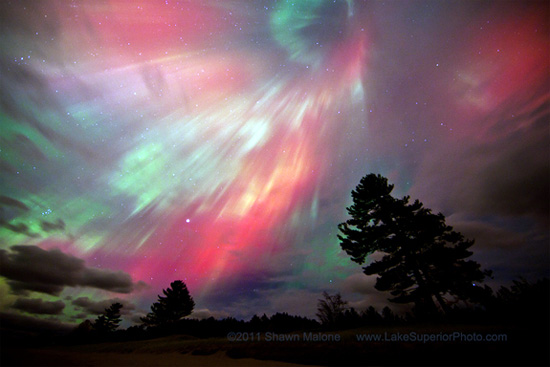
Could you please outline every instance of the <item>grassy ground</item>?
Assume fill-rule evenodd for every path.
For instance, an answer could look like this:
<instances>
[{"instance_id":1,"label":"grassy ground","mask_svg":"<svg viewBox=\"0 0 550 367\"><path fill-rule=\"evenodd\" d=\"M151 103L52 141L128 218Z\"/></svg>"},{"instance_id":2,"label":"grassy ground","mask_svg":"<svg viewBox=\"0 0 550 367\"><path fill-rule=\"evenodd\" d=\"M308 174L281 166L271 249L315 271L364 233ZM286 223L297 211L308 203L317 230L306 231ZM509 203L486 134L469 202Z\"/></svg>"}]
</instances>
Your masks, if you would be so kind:
<instances>
[{"instance_id":1,"label":"grassy ground","mask_svg":"<svg viewBox=\"0 0 550 367\"><path fill-rule=\"evenodd\" d=\"M68 346L55 346L47 348L12 348L8 351L3 350L2 366L16 365L71 366L176 366L180 365L195 366L225 365L230 366L252 366L287 365L280 362L307 365L344 366L398 365L548 365L548 337L530 333L529 329L510 329L494 327L468 326L418 326L374 327L321 333L339 336L340 340L322 341L308 341L303 333L283 334L248 334L247 341L230 341L226 338L208 338L202 339L179 335L147 340L118 342ZM461 340L449 341L388 341L392 338L403 338L407 335L443 337L454 333L466 335L506 334L507 340L494 342ZM381 335L381 341L358 341L357 334ZM281 341L282 337L294 339L291 341Z\"/></svg>"}]
</instances>

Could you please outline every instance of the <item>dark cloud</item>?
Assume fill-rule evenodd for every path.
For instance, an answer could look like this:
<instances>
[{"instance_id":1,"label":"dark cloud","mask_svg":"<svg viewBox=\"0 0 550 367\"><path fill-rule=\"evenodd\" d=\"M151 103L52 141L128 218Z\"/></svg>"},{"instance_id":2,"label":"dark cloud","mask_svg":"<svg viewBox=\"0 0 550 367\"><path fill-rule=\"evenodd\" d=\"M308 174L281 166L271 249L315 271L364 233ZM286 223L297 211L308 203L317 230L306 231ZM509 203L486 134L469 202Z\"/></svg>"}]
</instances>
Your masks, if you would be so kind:
<instances>
[{"instance_id":1,"label":"dark cloud","mask_svg":"<svg viewBox=\"0 0 550 367\"><path fill-rule=\"evenodd\" d=\"M22 134L16 134L12 142L11 141L12 145L17 145L18 150L22 156L34 162L45 161L47 158L45 154L40 150L32 140Z\"/></svg>"},{"instance_id":2,"label":"dark cloud","mask_svg":"<svg viewBox=\"0 0 550 367\"><path fill-rule=\"evenodd\" d=\"M139 325L142 324L141 318L146 316L146 314L144 313L139 313L141 314L135 313L126 320L135 325Z\"/></svg>"},{"instance_id":3,"label":"dark cloud","mask_svg":"<svg viewBox=\"0 0 550 367\"><path fill-rule=\"evenodd\" d=\"M40 233L32 232L27 224L20 222L16 222L17 217L23 212L29 212L30 210L25 203L13 198L6 196L0 196L0 226L4 227L13 232L23 234L29 237L34 238L40 237ZM41 229L45 232L62 231L65 229L65 222L59 218L57 221L53 222L42 220L40 222Z\"/></svg>"},{"instance_id":4,"label":"dark cloud","mask_svg":"<svg viewBox=\"0 0 550 367\"><path fill-rule=\"evenodd\" d=\"M88 313L97 315L102 313L114 303L119 303L123 305L123 307L121 310L121 314L126 315L130 314L136 309L135 305L126 300L123 300L119 298L108 299L100 301L94 301L87 297L80 297L72 301L73 305L81 308L88 312Z\"/></svg>"},{"instance_id":5,"label":"dark cloud","mask_svg":"<svg viewBox=\"0 0 550 367\"><path fill-rule=\"evenodd\" d=\"M499 109L489 111L477 120L478 125L471 124L467 129L472 134L462 137L457 136L454 143L445 138L437 144L439 154L427 155L420 166L415 183L409 193L413 198L419 198L427 206L446 215L448 223L467 237L475 240L473 259L481 263L483 268L493 270L495 278L500 282L508 283L511 279L520 275L535 278L546 276L548 267L548 230L550 210L550 137L548 133L548 123L550 116L547 92L544 98L526 97L518 93L515 100L509 101L509 106L502 105Z\"/></svg>"},{"instance_id":6,"label":"dark cloud","mask_svg":"<svg viewBox=\"0 0 550 367\"><path fill-rule=\"evenodd\" d=\"M66 333L72 330L77 324L68 324L55 319L44 319L7 312L0 312L0 327L2 331L2 336L14 333L18 333L15 335L22 335L22 333L26 333L27 335L38 334L45 332Z\"/></svg>"},{"instance_id":7,"label":"dark cloud","mask_svg":"<svg viewBox=\"0 0 550 367\"><path fill-rule=\"evenodd\" d=\"M349 301L347 306L355 308L358 311L362 311L371 306L372 306L380 312L384 307L388 306L395 312L403 314L410 310L410 305L393 304L387 300L392 296L387 292L383 292L379 291L374 288L377 276L368 276L362 273L357 273L351 275L342 281L340 288L344 299Z\"/></svg>"},{"instance_id":8,"label":"dark cloud","mask_svg":"<svg viewBox=\"0 0 550 367\"><path fill-rule=\"evenodd\" d=\"M40 236L37 233L31 232L29 228L26 224L22 223L12 224L7 222L2 219L0 219L0 226L3 226L8 229L16 233L24 234L25 235L29 237L35 238Z\"/></svg>"},{"instance_id":9,"label":"dark cloud","mask_svg":"<svg viewBox=\"0 0 550 367\"><path fill-rule=\"evenodd\" d=\"M107 290L112 292L123 293L131 293L134 289L134 285L130 276L130 275L122 271L113 271L104 269L86 268L82 274L80 285Z\"/></svg>"},{"instance_id":10,"label":"dark cloud","mask_svg":"<svg viewBox=\"0 0 550 367\"><path fill-rule=\"evenodd\" d=\"M77 314L71 317L72 320L76 320L85 319L90 316L88 315L90 314L83 312L78 314Z\"/></svg>"},{"instance_id":11,"label":"dark cloud","mask_svg":"<svg viewBox=\"0 0 550 367\"><path fill-rule=\"evenodd\" d=\"M548 135L548 121L550 121L549 113L528 131L521 131L495 145L492 149L494 153L505 152L492 155L499 158L487 166L481 178L479 193L476 197L480 208L483 212L495 211L510 216L527 215L537 220L545 226L549 225L550 201L549 191L550 183L550 139Z\"/></svg>"},{"instance_id":12,"label":"dark cloud","mask_svg":"<svg viewBox=\"0 0 550 367\"><path fill-rule=\"evenodd\" d=\"M64 253L57 249L47 251L35 246L27 246L19 245L10 247L10 251L0 250L0 275L6 277L13 291L20 293L25 290L42 292L54 295L59 295L65 286L77 286L90 287L120 293L131 293L134 289L134 284L129 274L121 271L114 271L103 269L88 268L83 260Z\"/></svg>"},{"instance_id":13,"label":"dark cloud","mask_svg":"<svg viewBox=\"0 0 550 367\"><path fill-rule=\"evenodd\" d=\"M7 283L10 287L12 293L18 295L29 295L29 292L37 292L49 294L54 295L58 295L64 290L64 285L60 285L40 283L31 283L27 282L19 281L8 280Z\"/></svg>"},{"instance_id":14,"label":"dark cloud","mask_svg":"<svg viewBox=\"0 0 550 367\"><path fill-rule=\"evenodd\" d=\"M465 137L456 137L454 142L444 139L436 144L438 154L425 155L417 175L417 182L411 190L411 194L447 215L454 213L474 213L481 215L515 218L526 216L547 227L550 222L550 199L549 195L550 179L550 136L548 132L548 122L550 118L550 112L547 96L540 98L545 92L536 89L524 94L529 95L533 93L534 97L525 97L519 93L514 95L517 100L508 101L508 106L504 103L497 109L478 116L475 121L457 120L459 126L463 126ZM547 90L547 82L543 90Z\"/></svg>"},{"instance_id":15,"label":"dark cloud","mask_svg":"<svg viewBox=\"0 0 550 367\"><path fill-rule=\"evenodd\" d=\"M18 208L24 211L28 211L29 209L24 203L18 200L6 196L0 195L0 204L3 205L14 207Z\"/></svg>"},{"instance_id":16,"label":"dark cloud","mask_svg":"<svg viewBox=\"0 0 550 367\"><path fill-rule=\"evenodd\" d=\"M351 275L344 280L342 284L342 289L347 292L361 294L367 296L380 293L374 287L376 280L376 276L368 276L362 273L358 273Z\"/></svg>"},{"instance_id":17,"label":"dark cloud","mask_svg":"<svg viewBox=\"0 0 550 367\"><path fill-rule=\"evenodd\" d=\"M12 197L0 195L0 227L3 227L13 232L25 235L32 238L39 238L43 233L32 231L28 224L21 220L20 216L24 213L28 213L31 211L25 203ZM40 226L43 232L63 231L65 228L65 222L58 218L57 221L52 221L40 220ZM3 139L0 137L0 145L3 144ZM28 218L26 221L28 223Z\"/></svg>"},{"instance_id":18,"label":"dark cloud","mask_svg":"<svg viewBox=\"0 0 550 367\"><path fill-rule=\"evenodd\" d=\"M41 222L41 226L42 230L46 232L57 231L61 231L65 229L65 223L63 220L59 219L55 222L49 222L44 220Z\"/></svg>"},{"instance_id":19,"label":"dark cloud","mask_svg":"<svg viewBox=\"0 0 550 367\"><path fill-rule=\"evenodd\" d=\"M19 298L15 301L12 307L16 309L30 313L39 314L54 315L60 315L65 307L65 303L59 300L54 302L44 301L41 299Z\"/></svg>"},{"instance_id":20,"label":"dark cloud","mask_svg":"<svg viewBox=\"0 0 550 367\"><path fill-rule=\"evenodd\" d=\"M480 221L463 219L453 216L452 216L447 219L453 223L454 228L462 233L466 238L475 239L477 245L474 247L478 248L480 244L485 248L499 249L519 247L524 247L528 239L526 234L515 231L508 227L498 225Z\"/></svg>"}]
</instances>

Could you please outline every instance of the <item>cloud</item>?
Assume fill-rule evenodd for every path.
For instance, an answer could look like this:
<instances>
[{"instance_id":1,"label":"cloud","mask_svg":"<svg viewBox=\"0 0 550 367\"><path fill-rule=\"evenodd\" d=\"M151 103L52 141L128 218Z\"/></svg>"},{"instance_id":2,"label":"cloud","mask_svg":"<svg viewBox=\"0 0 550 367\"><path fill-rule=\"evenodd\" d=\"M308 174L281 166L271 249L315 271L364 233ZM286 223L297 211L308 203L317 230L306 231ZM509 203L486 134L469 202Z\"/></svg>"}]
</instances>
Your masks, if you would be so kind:
<instances>
[{"instance_id":1,"label":"cloud","mask_svg":"<svg viewBox=\"0 0 550 367\"><path fill-rule=\"evenodd\" d=\"M410 193L413 198L418 198L430 207L447 215L459 212L514 218L525 216L533 219L546 228L550 222L550 201L548 188L550 184L550 138L548 134L548 121L550 114L548 107L548 97L541 98L517 93L516 100L487 113L479 114L470 119L457 117L456 124L461 127L464 137L456 136L454 142L442 137L435 145L439 154L428 154L424 156L417 173L416 182Z\"/></svg>"},{"instance_id":2,"label":"cloud","mask_svg":"<svg viewBox=\"0 0 550 367\"><path fill-rule=\"evenodd\" d=\"M7 337L9 334L18 335L24 335L24 333L31 334L37 334L44 332L66 333L73 329L76 325L76 324L63 323L58 320L49 320L7 312L0 312L0 326L1 324L2 335Z\"/></svg>"},{"instance_id":3,"label":"cloud","mask_svg":"<svg viewBox=\"0 0 550 367\"><path fill-rule=\"evenodd\" d=\"M486 165L480 186L480 191L477 197L480 209L487 212L494 210L507 215L528 215L534 218L547 227L549 222L550 204L549 188L550 184L550 166L548 158L550 154L550 140L548 136L548 121L550 114L546 115L527 131L518 132L494 145L492 151L488 153L495 157L499 156L497 160ZM498 154L499 150L506 152Z\"/></svg>"},{"instance_id":4,"label":"cloud","mask_svg":"<svg viewBox=\"0 0 550 367\"><path fill-rule=\"evenodd\" d=\"M412 305L408 304L398 304L387 301L391 296L389 292L383 292L376 290L375 285L377 276L375 275L368 276L363 273L355 273L343 280L339 287L342 291L343 298L349 301L347 306L355 308L358 311L363 311L372 305L379 313L384 307L388 307L398 314L404 314L410 311Z\"/></svg>"},{"instance_id":5,"label":"cloud","mask_svg":"<svg viewBox=\"0 0 550 367\"><path fill-rule=\"evenodd\" d=\"M98 269L86 267L84 260L64 253L57 249L47 251L35 246L16 245L11 247L9 252L5 250L0 250L0 275L8 279L8 283L15 293L24 293L28 291L35 291L55 295L59 295L66 286L78 286L95 288L118 293L129 293L133 291L135 286L129 274L121 271L115 271L104 269Z\"/></svg>"},{"instance_id":6,"label":"cloud","mask_svg":"<svg viewBox=\"0 0 550 367\"><path fill-rule=\"evenodd\" d=\"M511 228L496 225L491 223L465 219L461 219L459 214L448 217L448 222L452 224L454 228L462 233L466 238L475 239L476 243L474 250L480 246L484 248L494 248L498 249L520 247L524 247L528 240L527 235L510 229Z\"/></svg>"},{"instance_id":7,"label":"cloud","mask_svg":"<svg viewBox=\"0 0 550 367\"><path fill-rule=\"evenodd\" d=\"M59 219L58 218L57 222L52 222L44 221L46 220L41 221L41 226L42 230L46 232L57 231L61 231L65 229L65 224L63 220Z\"/></svg>"},{"instance_id":8,"label":"cloud","mask_svg":"<svg viewBox=\"0 0 550 367\"><path fill-rule=\"evenodd\" d=\"M357 293L363 295L369 296L381 293L374 288L376 281L377 275L368 276L362 273L357 273L350 276L343 280L341 287L343 291L353 293Z\"/></svg>"},{"instance_id":9,"label":"cloud","mask_svg":"<svg viewBox=\"0 0 550 367\"><path fill-rule=\"evenodd\" d=\"M29 209L24 203L16 199L11 198L6 196L0 195L0 205L4 205L18 208L24 211L28 211Z\"/></svg>"},{"instance_id":10,"label":"cloud","mask_svg":"<svg viewBox=\"0 0 550 367\"><path fill-rule=\"evenodd\" d=\"M40 236L36 233L31 232L29 228L26 224L23 223L13 224L5 222L3 219L0 219L0 226L3 226L12 231L16 233L18 233L26 235L26 236L34 238L38 237Z\"/></svg>"},{"instance_id":11,"label":"cloud","mask_svg":"<svg viewBox=\"0 0 550 367\"><path fill-rule=\"evenodd\" d=\"M13 198L0 195L0 226L4 227L13 232L23 234L34 239L41 236L41 234L36 232L32 232L28 225L22 222L16 223L15 222L22 212L29 212L30 210L28 206L23 202ZM65 229L65 222L58 218L57 221L52 221L40 220L40 226L43 232L64 231Z\"/></svg>"},{"instance_id":12,"label":"cloud","mask_svg":"<svg viewBox=\"0 0 550 367\"><path fill-rule=\"evenodd\" d=\"M49 294L54 295L58 295L64 290L64 285L50 284L36 282L34 283L19 281L8 280L7 283L10 287L12 293L19 295L28 295L29 291ZM0 258L2 256L0 252Z\"/></svg>"},{"instance_id":13,"label":"cloud","mask_svg":"<svg viewBox=\"0 0 550 367\"><path fill-rule=\"evenodd\" d=\"M142 322L141 318L146 316L146 313L134 313L128 318L126 319L133 325L141 325L142 323Z\"/></svg>"},{"instance_id":14,"label":"cloud","mask_svg":"<svg viewBox=\"0 0 550 367\"><path fill-rule=\"evenodd\" d=\"M83 309L89 313L97 315L102 313L114 303L119 303L123 305L121 312L122 315L127 315L131 313L136 309L135 305L126 300L118 298L108 299L100 301L94 301L87 297L80 297L72 301L72 304Z\"/></svg>"},{"instance_id":15,"label":"cloud","mask_svg":"<svg viewBox=\"0 0 550 367\"><path fill-rule=\"evenodd\" d=\"M54 315L60 315L65 307L65 303L59 300L54 302L44 301L42 299L18 298L15 302L12 307L16 309L30 313L39 314Z\"/></svg>"}]
</instances>

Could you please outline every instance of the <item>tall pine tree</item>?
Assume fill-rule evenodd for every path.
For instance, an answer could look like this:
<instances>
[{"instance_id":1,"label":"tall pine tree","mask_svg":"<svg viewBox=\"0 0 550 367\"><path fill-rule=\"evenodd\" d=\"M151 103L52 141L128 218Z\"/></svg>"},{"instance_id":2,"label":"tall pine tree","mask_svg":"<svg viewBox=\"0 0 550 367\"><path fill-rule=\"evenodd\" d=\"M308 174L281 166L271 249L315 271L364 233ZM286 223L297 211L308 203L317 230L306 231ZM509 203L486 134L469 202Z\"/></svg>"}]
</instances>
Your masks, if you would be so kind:
<instances>
[{"instance_id":1,"label":"tall pine tree","mask_svg":"<svg viewBox=\"0 0 550 367\"><path fill-rule=\"evenodd\" d=\"M360 183L352 193L353 203L347 210L351 218L338 226L340 232L338 236L342 248L355 263L364 264L368 255L376 252L383 255L380 260L374 261L363 268L366 275L379 274L374 288L383 291L389 291L392 296L389 300L398 303L414 303L417 311L430 314L450 311L446 297L450 296L463 301L475 301L481 290L475 286L491 273L481 270L479 263L466 259L473 254L469 249L475 241L464 239L463 235L455 231L445 223L445 218L441 213L434 214L417 200L410 204L408 195L400 199L390 196L393 188L382 175L369 174L361 179Z\"/></svg>"},{"instance_id":2,"label":"tall pine tree","mask_svg":"<svg viewBox=\"0 0 550 367\"><path fill-rule=\"evenodd\" d=\"M122 304L117 302L113 304L108 308L105 309L104 313L97 318L92 325L93 329L94 329L100 332L107 332L114 331L118 327L121 320L121 310L123 306Z\"/></svg>"},{"instance_id":3,"label":"tall pine tree","mask_svg":"<svg viewBox=\"0 0 550 367\"><path fill-rule=\"evenodd\" d=\"M141 318L141 321L147 326L167 326L175 323L184 317L190 315L193 310L195 303L193 299L190 295L185 283L180 280L176 280L169 285L171 286L163 291L164 296L158 295L158 302L153 303L151 307L151 312L145 317Z\"/></svg>"}]
</instances>

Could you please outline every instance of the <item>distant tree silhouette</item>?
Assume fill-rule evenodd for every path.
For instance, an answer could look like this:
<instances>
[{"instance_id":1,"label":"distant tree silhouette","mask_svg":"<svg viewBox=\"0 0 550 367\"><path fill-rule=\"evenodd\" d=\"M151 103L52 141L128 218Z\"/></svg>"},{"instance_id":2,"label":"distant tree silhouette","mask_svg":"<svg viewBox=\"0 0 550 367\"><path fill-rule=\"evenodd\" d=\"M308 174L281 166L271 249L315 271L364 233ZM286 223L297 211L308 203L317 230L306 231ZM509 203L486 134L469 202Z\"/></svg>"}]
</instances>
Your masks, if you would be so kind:
<instances>
[{"instance_id":1,"label":"distant tree silhouette","mask_svg":"<svg viewBox=\"0 0 550 367\"><path fill-rule=\"evenodd\" d=\"M292 331L309 329L313 328L318 327L318 323L316 321L308 319L304 317L291 315L285 312L277 312L269 318L268 326L267 330L272 331L279 333L284 333Z\"/></svg>"},{"instance_id":2,"label":"distant tree silhouette","mask_svg":"<svg viewBox=\"0 0 550 367\"><path fill-rule=\"evenodd\" d=\"M393 313L393 311L387 306L385 306L382 310L382 317L385 324L390 325L396 323L398 320L399 322L399 317Z\"/></svg>"},{"instance_id":3,"label":"distant tree silhouette","mask_svg":"<svg viewBox=\"0 0 550 367\"><path fill-rule=\"evenodd\" d=\"M490 307L491 313L498 316L499 319L506 320L518 323L539 323L548 328L549 324L550 294L549 278L540 279L533 283L529 282L524 278L519 278L518 280L514 280L512 286L508 287L502 286L497 292Z\"/></svg>"},{"instance_id":4,"label":"distant tree silhouette","mask_svg":"<svg viewBox=\"0 0 550 367\"><path fill-rule=\"evenodd\" d=\"M195 303L188 290L184 282L180 280L176 280L169 285L171 286L163 291L164 296L158 295L158 302L153 303L151 307L151 312L140 319L145 325L151 327L172 325L186 316L190 315L194 309Z\"/></svg>"},{"instance_id":5,"label":"distant tree silhouette","mask_svg":"<svg viewBox=\"0 0 550 367\"><path fill-rule=\"evenodd\" d=\"M248 324L251 331L264 331L267 329L269 320L266 321L268 322L264 322L259 316L255 315L249 320Z\"/></svg>"},{"instance_id":6,"label":"distant tree silhouette","mask_svg":"<svg viewBox=\"0 0 550 367\"><path fill-rule=\"evenodd\" d=\"M84 336L88 336L91 332L92 333L94 329L92 321L88 320L85 320L72 330L72 335L80 337Z\"/></svg>"},{"instance_id":7,"label":"distant tree silhouette","mask_svg":"<svg viewBox=\"0 0 550 367\"><path fill-rule=\"evenodd\" d=\"M383 323L383 319L379 312L372 306L370 306L360 314L364 324L369 325L379 325Z\"/></svg>"},{"instance_id":8,"label":"distant tree silhouette","mask_svg":"<svg viewBox=\"0 0 550 367\"><path fill-rule=\"evenodd\" d=\"M388 184L387 179L380 175L370 174L362 178L358 186L352 192L353 203L347 210L351 218L338 226L340 232L338 236L342 249L350 256L352 261L363 264L367 256L375 252L385 255L380 260L374 261L363 268L366 275L379 274L374 288L383 291L389 291L392 296L389 300L398 303L414 303L416 313L435 314L439 311L446 313L450 309L444 296L452 296L465 301L475 301L479 291L477 284L490 275L490 271L482 271L476 261L464 260L473 254L468 250L473 244L474 240L465 240L463 236L445 224L445 218L441 213L434 214L417 200L410 205L408 195L399 200L390 195L394 186Z\"/></svg>"},{"instance_id":9,"label":"distant tree silhouette","mask_svg":"<svg viewBox=\"0 0 550 367\"><path fill-rule=\"evenodd\" d=\"M347 301L344 301L339 293L331 296L328 292L324 291L323 294L323 299L318 299L317 311L316 315L324 326L334 326L341 322L344 316L344 312L346 311L347 307Z\"/></svg>"},{"instance_id":10,"label":"distant tree silhouette","mask_svg":"<svg viewBox=\"0 0 550 367\"><path fill-rule=\"evenodd\" d=\"M117 302L113 304L108 308L105 309L104 313L97 318L92 325L94 330L101 332L108 332L113 331L118 327L121 320L121 316L120 312L123 306L122 304Z\"/></svg>"},{"instance_id":11,"label":"distant tree silhouette","mask_svg":"<svg viewBox=\"0 0 550 367\"><path fill-rule=\"evenodd\" d=\"M361 323L361 318L359 314L353 307L350 308L345 310L342 316L340 324L340 328L343 329L354 328L358 327Z\"/></svg>"}]
</instances>

